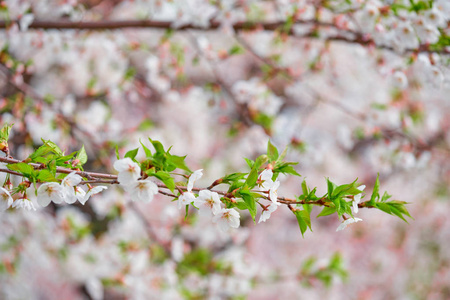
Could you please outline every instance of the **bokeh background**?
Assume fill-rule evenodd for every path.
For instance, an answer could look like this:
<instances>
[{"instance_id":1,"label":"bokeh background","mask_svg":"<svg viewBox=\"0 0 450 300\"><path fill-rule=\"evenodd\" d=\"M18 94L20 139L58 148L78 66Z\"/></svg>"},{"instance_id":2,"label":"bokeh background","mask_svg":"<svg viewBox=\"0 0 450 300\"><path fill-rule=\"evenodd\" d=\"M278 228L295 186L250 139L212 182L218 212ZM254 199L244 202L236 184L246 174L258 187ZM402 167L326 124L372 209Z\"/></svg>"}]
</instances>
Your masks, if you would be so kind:
<instances>
[{"instance_id":1,"label":"bokeh background","mask_svg":"<svg viewBox=\"0 0 450 300\"><path fill-rule=\"evenodd\" d=\"M0 59L0 121L14 124L10 144L12 156L23 159L48 138L70 153L84 145L90 158L84 169L114 174L115 146L122 155L150 138L159 140L176 155L187 155L186 161L192 170L203 168L204 177L195 184L202 188L228 173L249 171L243 157L252 159L265 152L269 138L279 149L288 148L287 160L300 162L295 168L304 178L281 176L280 196L300 195L303 178L320 193L326 193L326 176L339 185L359 179L369 196L378 173L382 192L387 191L396 199L409 202L408 208L413 218L407 222L373 209L359 209L362 221L336 233L340 220L334 215L315 219L320 210L313 209L312 231L302 237L295 217L286 206L277 210L266 223L254 224L248 214L241 213L241 228L222 233L210 219L199 217L191 207L188 219L167 196L159 195L149 204L135 202L119 187L113 187L89 200L85 205L52 205L32 211L10 209L0 214L0 299L450 299L450 231L449 206L450 157L448 56L446 47L426 48L422 47L435 31L423 39L417 20L434 12L446 22L436 23L439 42L446 34L450 12L444 1L434 1L422 10L412 10L410 1L136 1L95 0L53 1L14 0L1 2ZM403 29L414 28L415 43ZM126 21L147 20L127 28ZM97 29L83 24L101 24ZM406 6L395 11L395 5Z\"/></svg>"}]
</instances>

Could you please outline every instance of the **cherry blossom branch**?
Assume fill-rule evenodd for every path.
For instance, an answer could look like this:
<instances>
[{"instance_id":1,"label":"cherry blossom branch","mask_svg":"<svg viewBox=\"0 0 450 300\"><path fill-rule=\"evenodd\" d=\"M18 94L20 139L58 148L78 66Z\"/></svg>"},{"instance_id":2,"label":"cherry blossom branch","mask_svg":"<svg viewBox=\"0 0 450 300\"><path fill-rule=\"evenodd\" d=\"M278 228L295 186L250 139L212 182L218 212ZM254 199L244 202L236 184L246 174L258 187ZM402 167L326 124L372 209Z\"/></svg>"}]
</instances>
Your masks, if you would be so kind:
<instances>
[{"instance_id":1,"label":"cherry blossom branch","mask_svg":"<svg viewBox=\"0 0 450 300\"><path fill-rule=\"evenodd\" d=\"M87 181L83 181L79 184L119 184L117 175L101 173L82 171L73 170L61 167L57 167L55 172L60 173L69 174L74 172L84 178L88 179ZM316 201L305 201L289 198L282 196L277 197L278 202L286 205L307 204L323 206L328 206L326 196ZM0 157L0 162L12 164L25 162L12 158L4 157ZM211 189L210 190L231 199L235 197L232 192L228 192ZM0 168L0 172L8 173L13 175L24 176L20 173L6 169ZM29 163L27 164L37 170L45 168L43 164ZM174 187L181 192L188 191L187 187L178 185ZM179 196L162 191L158 192L164 195L175 198ZM372 208L366 202L358 203L359 208L360 207ZM158 188L169 189L164 183L156 183ZM192 188L191 191L199 192L206 189L204 188ZM260 195L265 199L270 201L266 196ZM263 191L259 191L255 190L254 192L266 193ZM103 180L105 179L111 179L109 180Z\"/></svg>"},{"instance_id":2,"label":"cherry blossom branch","mask_svg":"<svg viewBox=\"0 0 450 300\"><path fill-rule=\"evenodd\" d=\"M91 30L118 30L130 28L169 29L178 31L191 30L208 31L220 29L222 23L215 21L211 21L208 27L204 27L192 24L186 24L175 28L172 22L147 20L110 20L77 22L64 20L51 21L45 20L35 20L27 27L31 29L41 29L45 30L52 29L68 30L68 29ZM296 20L294 24L314 25L312 30L302 35L296 35L292 28L283 31L283 33L300 38L317 38L326 41L336 41L367 46L372 46L376 48L396 52L394 48L386 45L376 45L374 41L370 36L348 29L342 29L332 23L315 20ZM254 30L278 31L287 23L279 22L262 22L258 23L240 22L233 23L232 27L235 31ZM450 54L450 49L443 49L435 50L431 49L429 44L422 44L416 49L406 49L404 53L418 53L422 52L431 53ZM339 30L342 33L331 36L321 37L317 30L319 27L326 27ZM0 29L5 29L14 24L19 24L20 20L12 20L8 21L0 20ZM347 37L350 33L354 37Z\"/></svg>"}]
</instances>

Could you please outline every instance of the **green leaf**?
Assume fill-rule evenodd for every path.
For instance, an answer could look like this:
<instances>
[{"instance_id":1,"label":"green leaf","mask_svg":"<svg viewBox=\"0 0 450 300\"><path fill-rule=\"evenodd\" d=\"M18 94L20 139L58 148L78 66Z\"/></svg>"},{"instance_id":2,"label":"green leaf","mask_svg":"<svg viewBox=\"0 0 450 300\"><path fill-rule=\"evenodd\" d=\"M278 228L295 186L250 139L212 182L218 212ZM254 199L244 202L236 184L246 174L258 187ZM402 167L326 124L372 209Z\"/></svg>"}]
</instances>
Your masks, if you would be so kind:
<instances>
[{"instance_id":1,"label":"green leaf","mask_svg":"<svg viewBox=\"0 0 450 300\"><path fill-rule=\"evenodd\" d=\"M30 176L33 174L34 168L27 164L22 162L14 164L9 164L8 163L7 168L13 171L19 172L23 174L25 176Z\"/></svg>"},{"instance_id":2,"label":"green leaf","mask_svg":"<svg viewBox=\"0 0 450 300\"><path fill-rule=\"evenodd\" d=\"M269 158L267 157L269 156L262 154L264 155L261 155L256 159L255 163L252 168L253 169L259 170L260 167L267 162Z\"/></svg>"},{"instance_id":3,"label":"green leaf","mask_svg":"<svg viewBox=\"0 0 450 300\"><path fill-rule=\"evenodd\" d=\"M245 183L249 188L253 188L256 184L258 177L258 173L257 169L252 169L247 178L245 182Z\"/></svg>"},{"instance_id":4,"label":"green leaf","mask_svg":"<svg viewBox=\"0 0 450 300\"><path fill-rule=\"evenodd\" d=\"M244 50L238 45L234 45L228 50L228 54L231 55L235 55L244 53Z\"/></svg>"},{"instance_id":5,"label":"green leaf","mask_svg":"<svg viewBox=\"0 0 450 300\"><path fill-rule=\"evenodd\" d=\"M42 182L56 182L58 181L54 175L53 173L46 169L42 169L44 170L40 170L37 176L37 179Z\"/></svg>"},{"instance_id":6,"label":"green leaf","mask_svg":"<svg viewBox=\"0 0 450 300\"><path fill-rule=\"evenodd\" d=\"M234 207L238 208L240 210L247 210L248 208L248 204L247 206L246 202L241 199L237 198L239 199L236 199L236 204L235 202Z\"/></svg>"},{"instance_id":7,"label":"green leaf","mask_svg":"<svg viewBox=\"0 0 450 300\"><path fill-rule=\"evenodd\" d=\"M124 157L126 158L127 157L133 160L135 160L136 155L138 154L139 148L137 148L132 150L131 150L126 153Z\"/></svg>"},{"instance_id":8,"label":"green leaf","mask_svg":"<svg viewBox=\"0 0 450 300\"><path fill-rule=\"evenodd\" d=\"M376 180L371 197L371 198L369 202L370 205L374 206L376 201L379 197L379 175L378 173Z\"/></svg>"},{"instance_id":9,"label":"green leaf","mask_svg":"<svg viewBox=\"0 0 450 300\"><path fill-rule=\"evenodd\" d=\"M8 123L5 123L1 129L0 132L0 142L7 142L9 138L10 132L13 125L14 124L9 125Z\"/></svg>"},{"instance_id":10,"label":"green leaf","mask_svg":"<svg viewBox=\"0 0 450 300\"><path fill-rule=\"evenodd\" d=\"M300 230L303 237L304 237L304 234L308 228L309 227L312 232L311 227L310 213L306 210L296 210L294 211L293 211L297 219Z\"/></svg>"},{"instance_id":11,"label":"green leaf","mask_svg":"<svg viewBox=\"0 0 450 300\"><path fill-rule=\"evenodd\" d=\"M301 176L292 166L292 165L296 165L298 163L290 162L283 162L285 163L281 163L278 167L277 165L273 170L274 173L279 172L283 173L284 174L289 174L297 176Z\"/></svg>"},{"instance_id":12,"label":"green leaf","mask_svg":"<svg viewBox=\"0 0 450 300\"><path fill-rule=\"evenodd\" d=\"M152 153L149 148L144 145L141 141L139 141L141 145L144 150L145 154L147 158L152 157Z\"/></svg>"},{"instance_id":13,"label":"green leaf","mask_svg":"<svg viewBox=\"0 0 450 300\"><path fill-rule=\"evenodd\" d=\"M409 217L412 218L408 211L406 210L405 206L406 202L398 201L393 200L395 201L385 202L377 202L375 206L379 209L389 214L398 216L400 218L407 223L408 223L404 216L404 215Z\"/></svg>"},{"instance_id":14,"label":"green leaf","mask_svg":"<svg viewBox=\"0 0 450 300\"><path fill-rule=\"evenodd\" d=\"M77 159L79 160L81 165L83 165L87 162L88 158L88 157L85 150L84 145L83 145L81 149L78 152L76 158Z\"/></svg>"},{"instance_id":15,"label":"green leaf","mask_svg":"<svg viewBox=\"0 0 450 300\"><path fill-rule=\"evenodd\" d=\"M164 154L165 152L163 145L159 141L153 140L149 138L150 143L151 142L155 149L157 153Z\"/></svg>"},{"instance_id":16,"label":"green leaf","mask_svg":"<svg viewBox=\"0 0 450 300\"><path fill-rule=\"evenodd\" d=\"M250 169L252 169L255 162L253 160L246 158L244 158Z\"/></svg>"},{"instance_id":17,"label":"green leaf","mask_svg":"<svg viewBox=\"0 0 450 300\"><path fill-rule=\"evenodd\" d=\"M157 171L156 173L151 170L147 170L149 171L146 171L146 174L150 176L153 176L159 179L173 192L174 192L175 188L175 182L173 178L172 178L170 174L164 171Z\"/></svg>"},{"instance_id":18,"label":"green leaf","mask_svg":"<svg viewBox=\"0 0 450 300\"><path fill-rule=\"evenodd\" d=\"M301 185L302 187L303 196L304 194L305 196L309 194L309 192L306 182L306 180L303 180Z\"/></svg>"},{"instance_id":19,"label":"green leaf","mask_svg":"<svg viewBox=\"0 0 450 300\"><path fill-rule=\"evenodd\" d=\"M30 153L29 157L32 161L46 164L47 162L55 156L59 157L63 155L63 153L58 146L54 143L50 141L42 140L44 144L42 145L36 150L31 154ZM49 157L45 157L51 153L53 153L53 155Z\"/></svg>"},{"instance_id":20,"label":"green leaf","mask_svg":"<svg viewBox=\"0 0 450 300\"><path fill-rule=\"evenodd\" d=\"M270 140L268 141L267 150L267 156L269 157L270 161L277 161L277 160L279 156L277 148L270 142Z\"/></svg>"},{"instance_id":21,"label":"green leaf","mask_svg":"<svg viewBox=\"0 0 450 300\"><path fill-rule=\"evenodd\" d=\"M63 155L63 153L61 149L53 142L49 140L43 140L42 138L42 140L44 144L45 145L51 149L50 151L58 155Z\"/></svg>"},{"instance_id":22,"label":"green leaf","mask_svg":"<svg viewBox=\"0 0 450 300\"><path fill-rule=\"evenodd\" d=\"M254 222L255 222L256 212L257 212L256 207L256 202L254 197L251 192L247 189L241 189L238 193L242 198L246 204L250 214Z\"/></svg>"},{"instance_id":23,"label":"green leaf","mask_svg":"<svg viewBox=\"0 0 450 300\"><path fill-rule=\"evenodd\" d=\"M233 174L229 174L221 178L222 179L222 183L229 183L237 181L242 179L249 173L231 173Z\"/></svg>"},{"instance_id":24,"label":"green leaf","mask_svg":"<svg viewBox=\"0 0 450 300\"><path fill-rule=\"evenodd\" d=\"M288 147L285 147L283 151L279 156L277 160L277 162L281 162L285 157L287 153Z\"/></svg>"},{"instance_id":25,"label":"green leaf","mask_svg":"<svg viewBox=\"0 0 450 300\"><path fill-rule=\"evenodd\" d=\"M338 186L333 192L332 198L340 198L347 195L354 195L359 194L362 192L356 187L357 183L357 178L355 181L349 184L346 184Z\"/></svg>"},{"instance_id":26,"label":"green leaf","mask_svg":"<svg viewBox=\"0 0 450 300\"><path fill-rule=\"evenodd\" d=\"M327 191L329 199L332 200L334 199L332 195L333 195L334 189L336 188L336 184L335 184L328 179L330 178L327 178Z\"/></svg>"},{"instance_id":27,"label":"green leaf","mask_svg":"<svg viewBox=\"0 0 450 300\"><path fill-rule=\"evenodd\" d=\"M186 156L178 156L167 153L167 158L176 168L184 170L190 172L192 172L187 166L185 162L185 160Z\"/></svg>"},{"instance_id":28,"label":"green leaf","mask_svg":"<svg viewBox=\"0 0 450 300\"><path fill-rule=\"evenodd\" d=\"M332 214L336 212L336 208L335 206L329 207L324 207L320 214L317 217L317 218L323 216L327 216Z\"/></svg>"},{"instance_id":29,"label":"green leaf","mask_svg":"<svg viewBox=\"0 0 450 300\"><path fill-rule=\"evenodd\" d=\"M119 159L120 161L119 148L118 150L118 145L116 145L115 150L116 156L118 161Z\"/></svg>"},{"instance_id":30,"label":"green leaf","mask_svg":"<svg viewBox=\"0 0 450 300\"><path fill-rule=\"evenodd\" d=\"M381 202L385 202L393 196L390 195L386 192L385 192L382 197L380 201Z\"/></svg>"}]
</instances>

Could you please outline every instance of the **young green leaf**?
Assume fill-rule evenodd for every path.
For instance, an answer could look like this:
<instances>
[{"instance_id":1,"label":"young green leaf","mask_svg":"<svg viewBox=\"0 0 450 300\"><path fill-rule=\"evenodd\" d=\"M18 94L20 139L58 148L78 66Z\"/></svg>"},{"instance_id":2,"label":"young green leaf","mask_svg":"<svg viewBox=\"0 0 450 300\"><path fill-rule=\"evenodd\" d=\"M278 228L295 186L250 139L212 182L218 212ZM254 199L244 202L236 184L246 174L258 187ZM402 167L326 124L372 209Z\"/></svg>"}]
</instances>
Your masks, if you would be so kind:
<instances>
[{"instance_id":1,"label":"young green leaf","mask_svg":"<svg viewBox=\"0 0 450 300\"><path fill-rule=\"evenodd\" d=\"M118 145L116 145L115 150L116 156L118 161L119 159L120 161L119 148L118 150Z\"/></svg>"},{"instance_id":2,"label":"young green leaf","mask_svg":"<svg viewBox=\"0 0 450 300\"><path fill-rule=\"evenodd\" d=\"M9 125L8 123L5 123L1 129L0 132L0 142L7 142L9 138L10 132L13 125L14 124Z\"/></svg>"},{"instance_id":3,"label":"young green leaf","mask_svg":"<svg viewBox=\"0 0 450 300\"><path fill-rule=\"evenodd\" d=\"M327 178L327 187L328 197L331 201L332 200L334 199L332 195L333 195L334 189L336 188L336 184L335 184L328 179L330 178Z\"/></svg>"},{"instance_id":4,"label":"young green leaf","mask_svg":"<svg viewBox=\"0 0 450 300\"><path fill-rule=\"evenodd\" d=\"M150 149L144 145L141 141L139 141L141 145L144 150L145 154L147 158L152 157L152 153Z\"/></svg>"},{"instance_id":5,"label":"young green leaf","mask_svg":"<svg viewBox=\"0 0 450 300\"><path fill-rule=\"evenodd\" d=\"M331 206L329 207L324 207L322 211L317 216L317 218L323 216L327 216L332 214L336 212L336 208L335 206Z\"/></svg>"},{"instance_id":6,"label":"young green leaf","mask_svg":"<svg viewBox=\"0 0 450 300\"><path fill-rule=\"evenodd\" d=\"M151 170L147 170L149 171L146 171L146 174L150 176L153 176L159 179L173 192L174 192L175 188L175 182L173 178L172 178L170 174L164 171L157 171L156 173Z\"/></svg>"},{"instance_id":7,"label":"young green leaf","mask_svg":"<svg viewBox=\"0 0 450 300\"><path fill-rule=\"evenodd\" d=\"M308 228L309 227L312 232L311 225L310 214L311 213L306 210L296 210L294 211L293 211L297 219L300 230L303 237L304 237L304 234Z\"/></svg>"},{"instance_id":8,"label":"young green leaf","mask_svg":"<svg viewBox=\"0 0 450 300\"><path fill-rule=\"evenodd\" d=\"M268 141L267 150L267 156L268 156L270 161L277 161L277 160L279 156L277 148L270 142L270 140Z\"/></svg>"},{"instance_id":9,"label":"young green leaf","mask_svg":"<svg viewBox=\"0 0 450 300\"><path fill-rule=\"evenodd\" d=\"M37 179L42 182L56 182L58 181L54 175L53 173L46 169L42 169L44 170L40 170L37 176Z\"/></svg>"},{"instance_id":10,"label":"young green leaf","mask_svg":"<svg viewBox=\"0 0 450 300\"><path fill-rule=\"evenodd\" d=\"M34 168L27 164L22 162L21 162L19 163L13 164L9 164L8 163L7 168L13 171L19 172L28 177L33 175Z\"/></svg>"},{"instance_id":11,"label":"young green leaf","mask_svg":"<svg viewBox=\"0 0 450 300\"><path fill-rule=\"evenodd\" d=\"M132 150L131 150L126 153L124 157L126 158L127 157L133 160L135 160L136 155L138 154L139 148L137 148Z\"/></svg>"},{"instance_id":12,"label":"young green leaf","mask_svg":"<svg viewBox=\"0 0 450 300\"><path fill-rule=\"evenodd\" d=\"M379 198L379 175L378 173L376 180L371 197L369 204L373 206L378 198Z\"/></svg>"},{"instance_id":13,"label":"young green leaf","mask_svg":"<svg viewBox=\"0 0 450 300\"><path fill-rule=\"evenodd\" d=\"M76 160L77 159L79 160L81 165L83 165L87 162L88 158L88 157L85 150L84 145L83 145L81 149L78 152L76 156Z\"/></svg>"},{"instance_id":14,"label":"young green leaf","mask_svg":"<svg viewBox=\"0 0 450 300\"><path fill-rule=\"evenodd\" d=\"M301 176L292 166L292 165L296 165L298 163L290 162L282 162L276 164L274 169L273 170L274 173L278 173L289 174L297 176Z\"/></svg>"},{"instance_id":15,"label":"young green leaf","mask_svg":"<svg viewBox=\"0 0 450 300\"><path fill-rule=\"evenodd\" d=\"M253 160L246 158L244 158L250 169L252 169L255 163Z\"/></svg>"},{"instance_id":16,"label":"young green leaf","mask_svg":"<svg viewBox=\"0 0 450 300\"><path fill-rule=\"evenodd\" d=\"M256 207L256 201L252 193L247 189L241 189L238 193L242 198L246 204L251 216L253 220L254 221L255 221L256 213L257 212Z\"/></svg>"}]
</instances>

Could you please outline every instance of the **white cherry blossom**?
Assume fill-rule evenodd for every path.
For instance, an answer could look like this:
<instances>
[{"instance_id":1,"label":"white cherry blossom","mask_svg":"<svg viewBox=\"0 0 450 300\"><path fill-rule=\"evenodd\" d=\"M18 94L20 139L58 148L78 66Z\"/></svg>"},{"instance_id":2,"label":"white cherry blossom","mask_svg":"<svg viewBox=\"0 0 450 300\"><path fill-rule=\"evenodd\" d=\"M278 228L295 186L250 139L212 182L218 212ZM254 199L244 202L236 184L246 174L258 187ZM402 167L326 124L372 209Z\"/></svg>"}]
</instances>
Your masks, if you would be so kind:
<instances>
[{"instance_id":1,"label":"white cherry blossom","mask_svg":"<svg viewBox=\"0 0 450 300\"><path fill-rule=\"evenodd\" d=\"M265 169L260 175L258 179L257 184L260 190L263 191L269 191L269 197L273 203L277 203L277 191L280 185L280 183L278 180L272 181L273 171L269 169Z\"/></svg>"},{"instance_id":2,"label":"white cherry blossom","mask_svg":"<svg viewBox=\"0 0 450 300\"><path fill-rule=\"evenodd\" d=\"M353 211L354 213L358 213L358 204L360 203L362 195L362 192L365 188L366 186L364 185L362 185L356 188L361 191L361 193L354 195L354 199L352 205L353 203Z\"/></svg>"},{"instance_id":3,"label":"white cherry blossom","mask_svg":"<svg viewBox=\"0 0 450 300\"><path fill-rule=\"evenodd\" d=\"M278 189L280 185L280 181L276 180L270 188L269 191L269 197L270 199L273 203L277 203L278 191Z\"/></svg>"},{"instance_id":4,"label":"white cherry blossom","mask_svg":"<svg viewBox=\"0 0 450 300\"><path fill-rule=\"evenodd\" d=\"M2 187L0 187L0 211L4 211L8 209L13 203L13 200L9 192L9 191Z\"/></svg>"},{"instance_id":5,"label":"white cherry blossom","mask_svg":"<svg viewBox=\"0 0 450 300\"><path fill-rule=\"evenodd\" d=\"M73 172L68 175L62 180L61 185L63 187L64 199L63 199L66 203L70 204L74 203L78 199L76 194L75 191L75 186L79 184L83 178L79 175L75 173L77 172Z\"/></svg>"},{"instance_id":6,"label":"white cherry blossom","mask_svg":"<svg viewBox=\"0 0 450 300\"><path fill-rule=\"evenodd\" d=\"M260 190L265 191L269 190L272 187L274 183L272 180L273 174L272 170L268 169L265 169L260 175L258 178L257 184Z\"/></svg>"},{"instance_id":7,"label":"white cherry blossom","mask_svg":"<svg viewBox=\"0 0 450 300\"><path fill-rule=\"evenodd\" d=\"M92 188L87 192L82 200L79 200L81 204L85 204L87 200L89 200L90 197L101 192L102 191L107 189L109 187L105 186L96 186Z\"/></svg>"},{"instance_id":8,"label":"white cherry blossom","mask_svg":"<svg viewBox=\"0 0 450 300\"><path fill-rule=\"evenodd\" d=\"M202 170L203 172L203 169L199 169L199 170L194 171L189 178L187 186L187 190L190 191L192 191L192 189L196 180L200 179L203 175Z\"/></svg>"},{"instance_id":9,"label":"white cherry blossom","mask_svg":"<svg viewBox=\"0 0 450 300\"><path fill-rule=\"evenodd\" d=\"M12 207L17 209L21 208L29 211L33 210L36 211L36 209L33 204L29 199L25 198L19 198L21 199L16 199L12 205Z\"/></svg>"},{"instance_id":10,"label":"white cherry blossom","mask_svg":"<svg viewBox=\"0 0 450 300\"><path fill-rule=\"evenodd\" d=\"M350 218L346 220L341 223L336 230L336 231L340 231L344 229L349 225L353 223L356 223L363 220L359 218Z\"/></svg>"},{"instance_id":11,"label":"white cherry blossom","mask_svg":"<svg viewBox=\"0 0 450 300\"><path fill-rule=\"evenodd\" d=\"M240 216L238 212L234 209L233 208L229 209L223 208L213 217L213 222L218 224L219 228L224 231L228 230L229 227L236 228L240 227Z\"/></svg>"},{"instance_id":12,"label":"white cherry blossom","mask_svg":"<svg viewBox=\"0 0 450 300\"><path fill-rule=\"evenodd\" d=\"M210 191L211 190L201 190L199 193L199 197L198 197L194 200L194 204L198 209L199 207L199 214L204 215L211 215L211 212L214 216L215 215L220 211L221 207L220 197L218 193Z\"/></svg>"},{"instance_id":13,"label":"white cherry blossom","mask_svg":"<svg viewBox=\"0 0 450 300\"><path fill-rule=\"evenodd\" d=\"M180 210L183 206L188 205L194 202L195 198L195 196L192 192L188 191L186 191L181 195L179 196L178 201L178 207Z\"/></svg>"},{"instance_id":14,"label":"white cherry blossom","mask_svg":"<svg viewBox=\"0 0 450 300\"><path fill-rule=\"evenodd\" d=\"M393 74L394 84L394 85L401 89L405 89L408 85L408 80L404 72L398 71L397 71Z\"/></svg>"},{"instance_id":15,"label":"white cherry blossom","mask_svg":"<svg viewBox=\"0 0 450 300\"><path fill-rule=\"evenodd\" d=\"M81 203L84 201L86 194L86 192L80 187L76 186L75 188L74 186L75 195L76 199Z\"/></svg>"},{"instance_id":16,"label":"white cherry blossom","mask_svg":"<svg viewBox=\"0 0 450 300\"><path fill-rule=\"evenodd\" d=\"M264 222L268 219L270 218L271 214L272 213L277 210L278 206L282 205L279 203L270 203L270 204L262 213L258 222L259 223Z\"/></svg>"},{"instance_id":17,"label":"white cherry blossom","mask_svg":"<svg viewBox=\"0 0 450 300\"><path fill-rule=\"evenodd\" d=\"M37 192L37 201L39 205L45 207L51 202L57 203L57 204L61 203L66 200L65 199L65 191L62 185L59 184L55 182L49 182L42 184L39 188Z\"/></svg>"},{"instance_id":18,"label":"white cherry blossom","mask_svg":"<svg viewBox=\"0 0 450 300\"><path fill-rule=\"evenodd\" d=\"M134 184L131 187L129 191L130 191L133 202L134 201L152 202L154 195L158 194L158 186L152 181L148 179L144 179L146 180L139 180Z\"/></svg>"},{"instance_id":19,"label":"white cherry blossom","mask_svg":"<svg viewBox=\"0 0 450 300\"><path fill-rule=\"evenodd\" d=\"M126 157L126 158L118 160L114 163L114 168L119 172L118 176L118 180L120 184L125 185L129 185L135 183L140 176L141 170L139 165L133 161L128 157Z\"/></svg>"}]
</instances>

